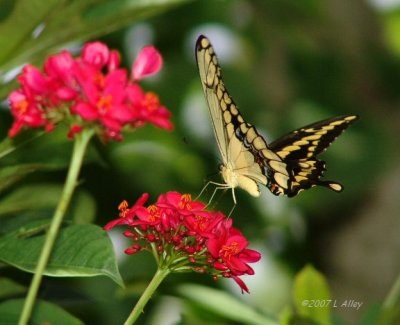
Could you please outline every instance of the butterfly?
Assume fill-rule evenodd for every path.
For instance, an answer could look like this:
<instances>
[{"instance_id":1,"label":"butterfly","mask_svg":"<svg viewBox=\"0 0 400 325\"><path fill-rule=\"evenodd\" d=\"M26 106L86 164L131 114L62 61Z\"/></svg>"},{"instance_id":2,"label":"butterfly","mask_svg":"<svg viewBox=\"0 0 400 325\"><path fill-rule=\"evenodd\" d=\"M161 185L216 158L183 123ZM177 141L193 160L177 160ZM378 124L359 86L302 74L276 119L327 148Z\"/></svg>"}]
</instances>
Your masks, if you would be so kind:
<instances>
[{"instance_id":1,"label":"butterfly","mask_svg":"<svg viewBox=\"0 0 400 325\"><path fill-rule=\"evenodd\" d=\"M196 58L203 90L205 95L218 148L222 158L220 169L224 183L213 183L218 186L215 190L222 188L227 189L232 189L233 199L236 205L234 190L238 186L256 198L260 195L259 184L266 186L274 195L296 196L299 192L317 185L326 187L336 192L340 192L344 187L339 183L320 179L325 171L325 162L317 158L342 132L358 119L358 115L346 115L334 117L314 123L293 131L269 144L264 139L253 125L245 121L227 90L223 82L221 70L214 50L208 38L200 34L196 44Z\"/></svg>"}]
</instances>

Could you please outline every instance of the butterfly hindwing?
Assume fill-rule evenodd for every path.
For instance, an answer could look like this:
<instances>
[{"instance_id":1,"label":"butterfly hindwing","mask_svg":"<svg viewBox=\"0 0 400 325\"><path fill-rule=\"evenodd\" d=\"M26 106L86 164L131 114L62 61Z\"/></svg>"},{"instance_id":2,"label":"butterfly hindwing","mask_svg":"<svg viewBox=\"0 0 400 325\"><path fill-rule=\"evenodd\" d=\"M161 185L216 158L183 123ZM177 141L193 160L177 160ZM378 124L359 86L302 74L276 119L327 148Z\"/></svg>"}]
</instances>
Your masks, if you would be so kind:
<instances>
[{"instance_id":1,"label":"butterfly hindwing","mask_svg":"<svg viewBox=\"0 0 400 325\"><path fill-rule=\"evenodd\" d=\"M270 144L270 148L274 151L286 162L291 177L291 183L287 190L280 190L290 197L297 195L301 191L317 185L324 186L339 193L343 189L342 185L336 182L319 180L325 171L325 162L316 158L318 154L322 153L342 132L359 118L354 115L345 115L331 118L305 126L282 137Z\"/></svg>"}]
</instances>

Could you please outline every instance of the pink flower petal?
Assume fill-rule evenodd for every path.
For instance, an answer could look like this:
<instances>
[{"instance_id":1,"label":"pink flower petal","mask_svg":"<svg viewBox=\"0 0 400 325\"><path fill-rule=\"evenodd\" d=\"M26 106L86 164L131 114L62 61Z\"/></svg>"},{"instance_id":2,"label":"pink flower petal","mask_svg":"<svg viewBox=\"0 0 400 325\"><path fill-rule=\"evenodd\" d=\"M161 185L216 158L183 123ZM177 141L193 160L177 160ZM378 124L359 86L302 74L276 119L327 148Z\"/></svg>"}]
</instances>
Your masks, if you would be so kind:
<instances>
[{"instance_id":1,"label":"pink flower petal","mask_svg":"<svg viewBox=\"0 0 400 325\"><path fill-rule=\"evenodd\" d=\"M72 113L76 113L79 115L84 119L90 121L97 119L99 116L97 109L93 106L85 102L81 101L78 101L71 109Z\"/></svg>"},{"instance_id":2,"label":"pink flower petal","mask_svg":"<svg viewBox=\"0 0 400 325\"><path fill-rule=\"evenodd\" d=\"M82 51L82 56L84 61L98 68L102 68L107 63L109 59L110 51L108 47L103 43L99 42L94 42L90 43L86 43Z\"/></svg>"},{"instance_id":3,"label":"pink flower petal","mask_svg":"<svg viewBox=\"0 0 400 325\"><path fill-rule=\"evenodd\" d=\"M66 51L62 51L61 53L51 56L47 59L44 66L44 70L48 75L56 78L60 78L63 82L67 83L71 83L73 78L72 68L75 62L71 54Z\"/></svg>"},{"instance_id":4,"label":"pink flower petal","mask_svg":"<svg viewBox=\"0 0 400 325\"><path fill-rule=\"evenodd\" d=\"M113 71L117 69L119 66L121 62L121 60L119 52L115 50L112 50L110 53L108 64L108 67L109 71Z\"/></svg>"},{"instance_id":5,"label":"pink flower petal","mask_svg":"<svg viewBox=\"0 0 400 325\"><path fill-rule=\"evenodd\" d=\"M8 98L11 107L21 102L26 100L26 97L24 93L19 89L11 92Z\"/></svg>"},{"instance_id":6,"label":"pink flower petal","mask_svg":"<svg viewBox=\"0 0 400 325\"><path fill-rule=\"evenodd\" d=\"M152 46L147 46L142 49L139 53L133 65L132 72L132 76L134 80L139 80L145 77L153 75L157 73L161 68L163 63L162 58L159 52Z\"/></svg>"},{"instance_id":7,"label":"pink flower petal","mask_svg":"<svg viewBox=\"0 0 400 325\"><path fill-rule=\"evenodd\" d=\"M58 98L63 101L70 101L74 99L77 95L79 93L75 90L71 88L65 87L61 87L57 89L55 93L57 97Z\"/></svg>"},{"instance_id":8,"label":"pink flower petal","mask_svg":"<svg viewBox=\"0 0 400 325\"><path fill-rule=\"evenodd\" d=\"M28 87L36 93L43 94L41 93L46 93L49 89L48 90L49 85L48 81L44 75L37 68L32 65L26 65L23 69L23 73L19 78L19 80L23 85Z\"/></svg>"},{"instance_id":9,"label":"pink flower petal","mask_svg":"<svg viewBox=\"0 0 400 325\"><path fill-rule=\"evenodd\" d=\"M232 276L232 277L237 284L238 284L242 291L242 293L245 292L249 294L250 292L248 288L244 282L245 281L241 280L238 276Z\"/></svg>"}]
</instances>

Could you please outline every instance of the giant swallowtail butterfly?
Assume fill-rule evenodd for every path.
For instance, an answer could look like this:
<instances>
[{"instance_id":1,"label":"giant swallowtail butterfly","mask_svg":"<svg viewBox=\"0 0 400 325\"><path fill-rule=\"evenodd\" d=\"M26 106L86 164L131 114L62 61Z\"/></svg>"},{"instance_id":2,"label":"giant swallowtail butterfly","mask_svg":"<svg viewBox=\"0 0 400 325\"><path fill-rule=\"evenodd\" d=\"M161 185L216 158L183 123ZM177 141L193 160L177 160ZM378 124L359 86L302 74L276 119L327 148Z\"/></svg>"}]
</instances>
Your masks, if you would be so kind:
<instances>
[{"instance_id":1,"label":"giant swallowtail butterfly","mask_svg":"<svg viewBox=\"0 0 400 325\"><path fill-rule=\"evenodd\" d=\"M291 198L301 191L317 185L326 187L339 193L343 187L339 183L320 179L325 171L325 162L317 158L346 128L359 118L355 115L346 115L331 118L305 126L286 135L269 144L264 139L257 131L255 127L244 120L232 98L225 87L216 54L210 42L206 37L201 35L198 39L196 45L196 56L201 82L208 106L217 143L222 159L221 173L225 184L217 184L221 188L233 188L240 187L253 196L260 196L258 184L265 185L274 195L286 195ZM234 192L233 197L236 204Z\"/></svg>"}]
</instances>

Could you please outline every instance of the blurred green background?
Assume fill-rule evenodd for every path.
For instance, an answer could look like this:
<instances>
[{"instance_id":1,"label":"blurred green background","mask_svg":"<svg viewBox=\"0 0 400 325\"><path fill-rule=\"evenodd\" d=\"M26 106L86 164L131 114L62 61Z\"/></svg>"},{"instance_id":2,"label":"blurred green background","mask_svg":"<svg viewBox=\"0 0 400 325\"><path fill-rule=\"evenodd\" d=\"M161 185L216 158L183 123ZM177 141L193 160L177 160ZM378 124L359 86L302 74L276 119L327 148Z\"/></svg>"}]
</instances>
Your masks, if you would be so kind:
<instances>
[{"instance_id":1,"label":"blurred green background","mask_svg":"<svg viewBox=\"0 0 400 325\"><path fill-rule=\"evenodd\" d=\"M275 197L265 189L257 200L241 190L236 191L238 203L232 216L235 224L249 239L251 248L262 251L263 258L255 267L256 275L245 279L252 294L242 296L239 289L229 280L214 282L206 276L191 274L170 276L162 285L140 319L139 324L172 324L178 321L189 324L218 323L233 323L209 311L206 321L201 307L182 298L180 284L190 282L225 288L247 304L267 313L280 314L291 302L293 276L308 262L326 275L334 300L353 299L364 303L361 309L341 308L333 309L336 323L357 323L373 305L381 303L391 288L400 270L399 202L400 184L399 150L400 48L400 1L379 0L231 1L51 1L46 12L31 12L20 21L9 17L22 2L0 0L0 45L9 44L10 51L0 54L1 99L5 99L9 91L15 88L15 68L26 62L42 63L46 54L65 47L76 49L86 40L100 39L121 52L126 66L130 67L137 52L145 44L154 44L164 56L164 67L159 75L143 82L144 89L157 92L163 104L172 111L175 130L170 133L149 126L129 134L119 143L96 143L92 146L81 174L82 179L74 206L81 205L79 220L103 225L118 216L117 206L125 198L132 204L143 192L150 192L152 202L164 191L176 190L196 196L208 180L221 181L218 172L219 157L199 79L194 54L194 45L199 33L209 36L220 59L226 85L246 119L271 141L292 130L321 119L343 114L359 114L361 119L344 133L322 157L327 163L326 179L340 181L346 188L340 195L322 188L313 188L294 198ZM67 279L45 278L40 297L57 303L88 324L117 324L123 321L154 272L155 266L150 256L145 253L130 257L120 255L120 268L128 289L124 291L107 278ZM29 203L22 212L7 202L22 187L45 186L62 187L72 144L65 139L66 130L60 127L52 134L39 137L0 159L2 168L16 164L47 164L1 192L0 215L1 233L31 217ZM30 275L2 265L0 273L25 285L29 285ZM5 100L0 114L0 131L3 139L12 122ZM232 206L231 195L218 193L216 208L228 213ZM113 234L120 253L127 244L118 231ZM56 200L49 200L41 209L50 215ZM39 33L37 39L20 37L21 31ZM211 186L204 199L211 194Z\"/></svg>"}]
</instances>

